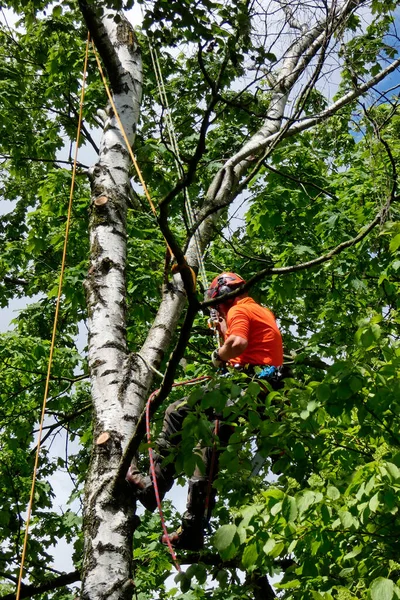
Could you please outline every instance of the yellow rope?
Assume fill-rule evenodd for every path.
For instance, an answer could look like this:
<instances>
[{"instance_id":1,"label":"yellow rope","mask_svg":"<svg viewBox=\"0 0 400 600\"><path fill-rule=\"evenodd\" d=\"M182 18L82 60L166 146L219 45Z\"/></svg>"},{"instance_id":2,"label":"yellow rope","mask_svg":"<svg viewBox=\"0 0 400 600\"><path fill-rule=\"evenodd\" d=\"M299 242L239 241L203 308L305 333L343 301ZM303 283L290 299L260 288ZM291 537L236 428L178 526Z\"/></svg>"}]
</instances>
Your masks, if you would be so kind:
<instances>
[{"instance_id":1,"label":"yellow rope","mask_svg":"<svg viewBox=\"0 0 400 600\"><path fill-rule=\"evenodd\" d=\"M19 600L21 591L23 572L26 554L29 529L39 460L39 456L46 406L48 395L50 376L55 344L55 339L61 298L63 278L65 269L67 245L71 219L73 193L75 184L75 180L79 142L81 129L84 94L89 50L90 34L88 34L85 55L78 124L71 183L68 209L64 243L58 290L49 357L43 402L37 444L30 496L27 512L26 524L21 561L16 594L16 600Z\"/></svg>"},{"instance_id":2,"label":"yellow rope","mask_svg":"<svg viewBox=\"0 0 400 600\"><path fill-rule=\"evenodd\" d=\"M113 109L114 114L125 142L128 151L137 173L147 199L154 215L157 216L157 212L138 164L133 152L124 128L123 126L106 80L101 64L94 42L92 40L92 45L98 67L108 98ZM174 255L169 248L172 256Z\"/></svg>"},{"instance_id":3,"label":"yellow rope","mask_svg":"<svg viewBox=\"0 0 400 600\"><path fill-rule=\"evenodd\" d=\"M119 115L103 71L101 64L94 42L92 40L92 45L99 71L109 100L122 135L131 159L134 166L147 199L154 215L157 217L157 212L143 177L139 166L135 157ZM187 268L190 270L193 281L193 291L196 287L196 276L193 270L185 261L185 266L175 266L175 271L181 272L181 268ZM165 239L166 245L171 257L174 258L174 254L167 240Z\"/></svg>"}]
</instances>

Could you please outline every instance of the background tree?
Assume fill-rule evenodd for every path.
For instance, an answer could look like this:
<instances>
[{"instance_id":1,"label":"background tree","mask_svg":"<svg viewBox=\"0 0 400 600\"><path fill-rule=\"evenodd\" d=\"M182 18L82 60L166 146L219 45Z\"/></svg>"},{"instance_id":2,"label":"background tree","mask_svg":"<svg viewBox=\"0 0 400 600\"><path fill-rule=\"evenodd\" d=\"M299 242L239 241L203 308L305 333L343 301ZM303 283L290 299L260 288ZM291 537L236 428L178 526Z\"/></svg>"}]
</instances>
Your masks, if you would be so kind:
<instances>
[{"instance_id":1,"label":"background tree","mask_svg":"<svg viewBox=\"0 0 400 600\"><path fill-rule=\"evenodd\" d=\"M172 596L229 598L274 597L266 576L283 571L280 595L285 598L391 598L399 596L397 562L399 461L397 428L399 359L397 299L400 233L396 219L398 140L396 2L268 3L230 2L226 6L206 0L197 4L146 4L142 30L135 34L121 6L64 3L50 8L44 3L9 3L22 18L23 32L2 25L1 139L3 199L13 203L11 211L2 218L2 305L17 297L34 297L2 340L2 499L3 599L10 592L17 576L33 458L32 453L46 370L71 173L69 156L60 161L60 152L75 135L84 45L88 28L104 63L118 113L134 149L158 213L153 215L140 188L130 180L135 176L113 110L108 103L91 54L82 134L98 155L93 166L80 163L45 434L49 441L61 427L80 442L79 451L55 458L46 444L42 452L27 559L25 595L66 595L65 584L81 577L84 598L111 598L167 596L163 585L172 563L158 542L159 524L155 516L146 515L136 532L135 503L123 477L138 448L146 466L142 411L149 393L158 386L154 368L165 374L152 410L158 415L178 392L169 393L174 379L207 372L212 341L200 312L204 282L200 279L194 292L190 266L197 271L199 243L209 277L229 267L247 278L249 290L278 314L295 375L283 394L271 393L261 419L257 384L234 379L223 382L223 388L192 392L201 405L196 417L187 421L180 450L173 457L178 473L190 473L196 459L192 449L208 432L201 409L224 403L228 395L238 400L224 415L238 424L222 459L212 536L203 555L180 557L193 564L178 579L181 588L167 593ZM52 506L48 477L58 468L66 468L75 481L74 498L85 489L83 533L75 509L59 514ZM168 142L163 107L159 103L146 38L157 48L180 151L178 158ZM57 577L49 568L50 547L61 537L74 542L77 572ZM258 477L250 477L255 446L264 457L274 457L275 482L266 479L269 460ZM90 331L87 351L77 352L76 335L83 320ZM188 221L183 207L188 192L194 208L194 224ZM107 442L94 444L103 432ZM217 587L209 591L209 575ZM172 522L178 518L166 505ZM236 211L242 220L232 225ZM174 256L166 255L166 241Z\"/></svg>"}]
</instances>

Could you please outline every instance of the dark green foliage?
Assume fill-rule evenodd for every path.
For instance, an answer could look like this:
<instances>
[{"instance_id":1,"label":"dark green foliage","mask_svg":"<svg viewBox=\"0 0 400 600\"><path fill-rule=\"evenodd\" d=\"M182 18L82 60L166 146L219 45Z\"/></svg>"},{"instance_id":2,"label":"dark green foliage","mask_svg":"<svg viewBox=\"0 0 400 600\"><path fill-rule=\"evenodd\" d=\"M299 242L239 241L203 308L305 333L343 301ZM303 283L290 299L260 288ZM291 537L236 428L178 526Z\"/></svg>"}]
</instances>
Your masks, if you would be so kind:
<instances>
[{"instance_id":1,"label":"dark green foliage","mask_svg":"<svg viewBox=\"0 0 400 600\"><path fill-rule=\"evenodd\" d=\"M221 456L217 503L205 554L176 578L176 587L166 592L165 581L171 570L170 556L158 542L160 531L158 516L145 514L135 536L134 552L137 598L236 599L253 597L261 578L279 574L278 594L287 600L348 600L352 598L382 600L400 598L400 566L398 562L400 459L399 318L400 228L395 200L382 222L359 243L317 267L267 277L252 289L252 295L275 311L284 335L286 360L294 370L283 392L271 392L265 401L257 384L240 377L213 380L207 389L173 390L168 401L188 395L194 410L185 423L182 444L167 460L174 461L180 481L202 463L195 446L214 442L208 415L214 405L234 431ZM25 24L23 33L11 32L4 24L0 32L0 196L6 207L0 222L0 303L3 308L17 298L27 298L28 306L17 315L9 332L1 335L0 488L1 596L11 591L17 573L34 457L35 438L44 388L66 221L81 74L86 33L75 4L67 2L48 8L45 2L11 2ZM400 158L398 97L386 95L366 112L351 104L311 130L281 142L253 178L229 214L222 212L215 230L215 240L205 256L209 278L224 269L235 270L247 279L265 267L278 269L310 261L360 233L392 195L398 197L396 177ZM211 180L222 165L262 124L270 104L269 68L278 60L278 49L256 41L249 23L257 6L235 1L224 4L206 0L198 3L158 1L144 4L145 18L139 35L145 67L144 96L135 150L153 199L159 203L180 177L168 142L145 38L152 25L182 159L182 170L187 173L200 142L205 108L213 102L204 149L193 172L189 191L195 210L201 205ZM83 285L89 265L88 249L89 187L85 174L90 160L81 155L74 201L62 303L48 402L48 437L41 455L27 565L29 583L39 584L51 576L53 546L61 537L75 545L74 565L81 567L80 512L73 503L64 513L55 510L50 479L60 468L74 479L73 501L82 495L92 438L85 344L76 336L87 318ZM138 193L138 205L128 211L127 303L128 309L127 340L131 352L140 349L158 308L164 279L165 243L145 199ZM339 93L376 74L397 49L390 12L397 3L373 1L374 21L362 31L356 14L346 24L340 54L343 66ZM202 314L197 317L178 378L210 373L209 356L215 344ZM96 113L107 101L91 56L84 112L84 141L89 144L99 122ZM183 246L187 231L181 194L170 204L170 227ZM61 430L76 444L68 455L53 456L48 442ZM304 116L324 110L329 101L315 88L306 98ZM250 478L255 451L267 460L258 476ZM179 516L167 502L164 506L170 529L179 524ZM164 405L153 421L153 437L160 429ZM43 594L43 599L65 597L70 593L64 590ZM147 446L141 445L141 466L147 470ZM211 84L221 77L217 98ZM237 211L241 221L232 225L232 213ZM235 402L225 408L227 397Z\"/></svg>"}]
</instances>

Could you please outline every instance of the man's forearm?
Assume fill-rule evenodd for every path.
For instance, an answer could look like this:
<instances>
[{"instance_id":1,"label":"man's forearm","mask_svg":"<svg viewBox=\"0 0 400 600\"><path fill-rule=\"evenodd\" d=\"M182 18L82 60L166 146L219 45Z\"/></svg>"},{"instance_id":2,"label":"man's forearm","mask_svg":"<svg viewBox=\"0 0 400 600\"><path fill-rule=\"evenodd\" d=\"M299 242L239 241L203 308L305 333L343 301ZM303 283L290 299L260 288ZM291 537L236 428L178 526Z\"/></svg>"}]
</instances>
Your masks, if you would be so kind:
<instances>
[{"instance_id":1,"label":"man's forearm","mask_svg":"<svg viewBox=\"0 0 400 600\"><path fill-rule=\"evenodd\" d=\"M218 349L218 354L221 360L226 362L234 358L238 357L244 352L248 345L248 341L240 336L230 335L225 341L222 347Z\"/></svg>"}]
</instances>

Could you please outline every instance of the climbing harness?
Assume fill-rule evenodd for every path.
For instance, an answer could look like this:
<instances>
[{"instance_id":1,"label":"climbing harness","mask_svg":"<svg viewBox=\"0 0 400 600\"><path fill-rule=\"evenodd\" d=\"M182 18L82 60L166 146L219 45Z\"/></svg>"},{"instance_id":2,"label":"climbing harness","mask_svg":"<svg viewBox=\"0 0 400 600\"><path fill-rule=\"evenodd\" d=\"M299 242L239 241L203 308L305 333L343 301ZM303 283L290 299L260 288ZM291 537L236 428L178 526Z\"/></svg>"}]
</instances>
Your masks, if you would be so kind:
<instances>
[{"instance_id":1,"label":"climbing harness","mask_svg":"<svg viewBox=\"0 0 400 600\"><path fill-rule=\"evenodd\" d=\"M17 585L16 600L20 599L23 572L24 568L32 509L39 459L39 454L41 445L44 420L48 395L51 369L52 365L59 312L66 259L67 246L71 219L73 194L75 185L75 181L79 143L81 130L84 96L87 70L90 35L88 34L85 54L80 103L77 131L72 173L67 217L58 289L50 348L47 373L46 377L44 394L38 436L32 480L29 503L27 510L25 533L24 537L20 568Z\"/></svg>"}]
</instances>

